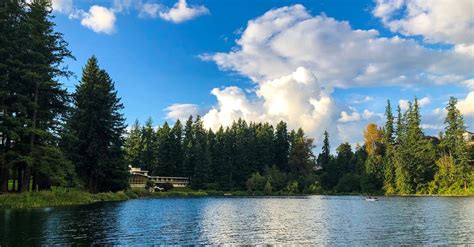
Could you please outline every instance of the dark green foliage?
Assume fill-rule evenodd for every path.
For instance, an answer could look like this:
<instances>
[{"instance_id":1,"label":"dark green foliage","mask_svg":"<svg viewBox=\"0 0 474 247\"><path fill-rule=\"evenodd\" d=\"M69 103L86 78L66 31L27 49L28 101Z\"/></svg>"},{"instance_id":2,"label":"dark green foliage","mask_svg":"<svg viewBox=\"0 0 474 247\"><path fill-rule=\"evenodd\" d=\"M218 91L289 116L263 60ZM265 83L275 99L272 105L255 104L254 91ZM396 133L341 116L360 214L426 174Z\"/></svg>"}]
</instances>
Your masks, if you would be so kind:
<instances>
[{"instance_id":1,"label":"dark green foliage","mask_svg":"<svg viewBox=\"0 0 474 247\"><path fill-rule=\"evenodd\" d=\"M122 147L123 143L122 137L125 128L123 115L120 113L123 107L118 97L112 81L108 74L103 70L99 68L96 57L92 57L88 61L83 71L83 75L74 95L74 107L67 123L67 133L71 138L68 148L68 155L75 165L77 172L88 190L93 193L105 191L117 191L127 188L128 184L128 168L124 158Z\"/></svg>"},{"instance_id":2,"label":"dark green foliage","mask_svg":"<svg viewBox=\"0 0 474 247\"><path fill-rule=\"evenodd\" d=\"M71 52L67 49L67 43L62 39L62 34L54 31L54 24L51 20L51 2L44 0L35 0L27 2L18 0L16 1L3 1L0 8L0 132L2 136L0 146L0 170L1 190L6 192L8 180L13 173L17 174L18 189L23 192L32 189L49 189L51 185L72 181L72 175L60 172L62 164L67 171L70 167L58 147L58 132L60 128L60 119L66 113L68 93L57 80L60 76L69 76L70 72L63 65L64 58L72 58Z\"/></svg>"}]
</instances>

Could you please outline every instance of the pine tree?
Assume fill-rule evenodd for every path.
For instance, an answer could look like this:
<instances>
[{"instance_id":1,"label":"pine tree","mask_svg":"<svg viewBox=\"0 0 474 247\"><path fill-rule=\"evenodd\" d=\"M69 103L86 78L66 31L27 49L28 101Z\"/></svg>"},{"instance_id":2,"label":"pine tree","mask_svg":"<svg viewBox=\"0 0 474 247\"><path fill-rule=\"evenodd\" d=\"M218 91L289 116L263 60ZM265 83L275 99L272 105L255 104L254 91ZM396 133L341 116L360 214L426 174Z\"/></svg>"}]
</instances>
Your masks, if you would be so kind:
<instances>
[{"instance_id":1,"label":"pine tree","mask_svg":"<svg viewBox=\"0 0 474 247\"><path fill-rule=\"evenodd\" d=\"M22 81L23 95L28 98L26 113L27 118L26 131L29 137L21 140L23 144L28 143L28 155L21 157L19 169L19 190L23 192L30 190L30 181L34 181L32 187L36 189L49 189L52 183L51 178L65 176L59 172L60 168L54 166L67 164L57 144L57 134L59 130L59 119L66 112L67 92L57 80L58 77L68 77L71 73L63 65L65 58L73 58L67 47L67 43L63 39L62 34L54 31L54 24L51 20L51 2L46 0L34 0L29 3L25 18L25 27L28 31L27 40L24 44L23 61Z\"/></svg>"},{"instance_id":2,"label":"pine tree","mask_svg":"<svg viewBox=\"0 0 474 247\"><path fill-rule=\"evenodd\" d=\"M275 165L281 170L287 172L289 171L288 162L289 148L290 144L289 141L289 137L286 123L282 121L277 124L276 128L274 145L275 159Z\"/></svg>"},{"instance_id":3,"label":"pine tree","mask_svg":"<svg viewBox=\"0 0 474 247\"><path fill-rule=\"evenodd\" d=\"M197 116L193 126L194 142L192 148L192 152L194 159L194 172L191 181L191 187L199 189L203 188L208 183L209 179L208 175L210 170L209 163L209 157L207 145L207 133L203 127L203 123L200 117L201 116Z\"/></svg>"},{"instance_id":4,"label":"pine tree","mask_svg":"<svg viewBox=\"0 0 474 247\"><path fill-rule=\"evenodd\" d=\"M137 119L132 125L130 130L127 134L127 136L125 140L124 145L125 158L128 164L134 167L141 167L142 164L141 159L141 155L143 148L141 144L142 144L141 126L140 125Z\"/></svg>"},{"instance_id":5,"label":"pine tree","mask_svg":"<svg viewBox=\"0 0 474 247\"><path fill-rule=\"evenodd\" d=\"M179 119L175 122L175 123L173 127L170 132L171 138L171 148L172 152L171 156L173 157L173 165L172 165L174 169L172 173L173 176L183 176L184 174L184 169L182 165L183 165L184 156L182 147L183 131L182 125Z\"/></svg>"},{"instance_id":6,"label":"pine tree","mask_svg":"<svg viewBox=\"0 0 474 247\"><path fill-rule=\"evenodd\" d=\"M139 167L150 172L153 175L157 170L158 163L157 152L158 147L157 134L155 130L153 125L153 121L150 116L146 121L144 125L141 130L141 143L140 162Z\"/></svg>"},{"instance_id":7,"label":"pine tree","mask_svg":"<svg viewBox=\"0 0 474 247\"><path fill-rule=\"evenodd\" d=\"M26 126L28 121L26 110L28 106L29 87L25 83L24 78L26 51L24 48L28 43L27 37L26 12L26 5L24 1L3 1L0 5L0 136L0 173L1 187L0 191L7 192L10 175L19 157L27 154L27 150L23 146L22 141L28 134L24 126Z\"/></svg>"},{"instance_id":8,"label":"pine tree","mask_svg":"<svg viewBox=\"0 0 474 247\"><path fill-rule=\"evenodd\" d=\"M446 124L445 129L445 134L441 142L441 148L445 156L450 156L454 162L456 168L459 172L455 173L459 176L455 179L462 181L462 186L466 189L469 182L469 174L472 169L469 165L469 157L468 148L462 136L466 129L462 115L456 107L457 103L457 98L451 97L447 106L446 105L447 115L444 122Z\"/></svg>"},{"instance_id":9,"label":"pine tree","mask_svg":"<svg viewBox=\"0 0 474 247\"><path fill-rule=\"evenodd\" d=\"M173 142L171 138L171 133L170 135L171 129L166 121L161 128L157 132L157 151L156 149L157 166L153 173L160 176L173 176L173 172L176 170L173 154Z\"/></svg>"},{"instance_id":10,"label":"pine tree","mask_svg":"<svg viewBox=\"0 0 474 247\"><path fill-rule=\"evenodd\" d=\"M384 140L383 140L385 148L385 154L383 158L384 170L384 191L388 194L392 194L396 192L395 177L395 169L394 162L395 164L394 155L394 119L390 102L388 99L387 103L385 115L386 117L386 121L384 129Z\"/></svg>"},{"instance_id":11,"label":"pine tree","mask_svg":"<svg viewBox=\"0 0 474 247\"><path fill-rule=\"evenodd\" d=\"M317 162L319 166L323 169L324 169L329 165L330 159L330 152L329 135L327 131L324 132L324 137L323 144L321 152L318 157Z\"/></svg>"},{"instance_id":12,"label":"pine tree","mask_svg":"<svg viewBox=\"0 0 474 247\"><path fill-rule=\"evenodd\" d=\"M303 130L300 127L297 132L294 133L291 144L291 148L289 158L289 163L290 171L294 174L302 176L308 176L312 171L315 165L314 155L312 151L315 146L313 143L313 139L305 137Z\"/></svg>"},{"instance_id":13,"label":"pine tree","mask_svg":"<svg viewBox=\"0 0 474 247\"><path fill-rule=\"evenodd\" d=\"M184 136L182 144L183 153L184 159L183 161L184 175L188 177L192 177L194 173L195 160L193 151L195 142L194 131L193 125L194 125L192 116L190 116L186 122L184 130Z\"/></svg>"},{"instance_id":14,"label":"pine tree","mask_svg":"<svg viewBox=\"0 0 474 247\"><path fill-rule=\"evenodd\" d=\"M69 151L69 156L74 163L77 171L80 177L89 191L94 193L104 191L115 191L125 189L128 185L128 169L124 157L122 147L123 141L122 136L125 129L124 118L121 112L123 108L117 95L114 84L106 71L99 68L97 60L93 55L88 61L83 71L82 79L76 89L74 96L74 107L71 116L68 120L68 130L71 135L74 136L74 140Z\"/></svg>"}]
</instances>

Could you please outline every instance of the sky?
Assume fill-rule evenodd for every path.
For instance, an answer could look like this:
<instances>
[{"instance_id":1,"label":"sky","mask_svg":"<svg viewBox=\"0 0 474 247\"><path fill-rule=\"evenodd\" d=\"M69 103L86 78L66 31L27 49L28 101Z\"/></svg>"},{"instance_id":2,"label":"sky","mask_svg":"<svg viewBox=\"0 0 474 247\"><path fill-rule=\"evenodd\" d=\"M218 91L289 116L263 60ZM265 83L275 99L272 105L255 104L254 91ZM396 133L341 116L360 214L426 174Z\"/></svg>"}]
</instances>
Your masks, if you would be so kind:
<instances>
[{"instance_id":1,"label":"sky","mask_svg":"<svg viewBox=\"0 0 474 247\"><path fill-rule=\"evenodd\" d=\"M205 126L214 129L221 125L227 126L239 118L251 121L276 123L282 120L291 128L302 128L320 147L322 133L327 129L333 146L345 141L354 145L363 141L363 129L369 123L383 125L386 102L390 100L394 109L399 105L403 109L416 97L421 107L422 125L426 134L435 135L442 131L446 104L451 95L459 99L458 108L464 116L467 128L474 132L474 0L433 0L429 1L407 0L315 0L309 1L265 0L52 0L57 31L62 33L76 59L65 61L75 77L61 79L71 92L80 80L82 69L89 56L96 55L100 64L112 77L125 108L123 112L129 125L137 120L142 123L151 116L155 125L187 118L190 114L202 116Z\"/></svg>"}]
</instances>

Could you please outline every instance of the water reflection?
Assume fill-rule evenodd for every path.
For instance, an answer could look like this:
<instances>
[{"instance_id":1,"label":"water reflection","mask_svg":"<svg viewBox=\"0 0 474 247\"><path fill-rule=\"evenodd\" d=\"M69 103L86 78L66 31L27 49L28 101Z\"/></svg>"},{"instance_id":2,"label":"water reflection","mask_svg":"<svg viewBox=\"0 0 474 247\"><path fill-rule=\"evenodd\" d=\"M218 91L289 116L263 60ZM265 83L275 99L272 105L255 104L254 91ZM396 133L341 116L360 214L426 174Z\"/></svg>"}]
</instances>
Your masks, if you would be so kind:
<instances>
[{"instance_id":1,"label":"water reflection","mask_svg":"<svg viewBox=\"0 0 474 247\"><path fill-rule=\"evenodd\" d=\"M25 210L0 210L0 245L38 245L71 244L85 245L158 243L163 244L279 244L351 245L355 243L360 245L437 244L459 244L474 243L474 198L462 198L396 197L384 198L377 202L366 202L363 197L353 196L336 197L330 196L312 196L304 199L296 198L192 198L146 199L115 203L107 203L65 208Z\"/></svg>"}]
</instances>

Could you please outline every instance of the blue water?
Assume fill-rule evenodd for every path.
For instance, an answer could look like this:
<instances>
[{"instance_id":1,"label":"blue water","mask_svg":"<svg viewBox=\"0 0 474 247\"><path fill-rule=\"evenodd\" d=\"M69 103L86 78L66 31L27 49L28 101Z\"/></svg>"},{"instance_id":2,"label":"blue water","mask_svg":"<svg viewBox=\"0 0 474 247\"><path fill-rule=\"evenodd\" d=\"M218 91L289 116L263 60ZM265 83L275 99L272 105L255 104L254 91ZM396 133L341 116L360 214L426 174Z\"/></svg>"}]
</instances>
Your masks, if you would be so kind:
<instances>
[{"instance_id":1,"label":"blue water","mask_svg":"<svg viewBox=\"0 0 474 247\"><path fill-rule=\"evenodd\" d=\"M188 198L142 199L113 203L105 203L73 207L24 210L0 210L0 245L105 244L299 244L336 245L393 245L406 244L410 245L431 244L474 244L474 197L382 197L378 202L366 202L364 197L354 196L309 196L294 198Z\"/></svg>"}]
</instances>

